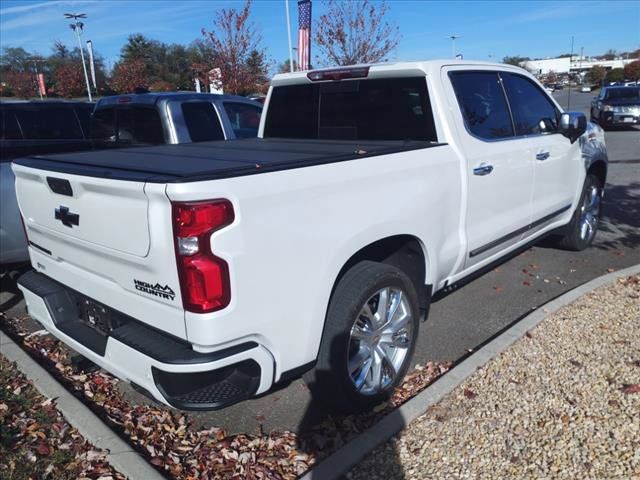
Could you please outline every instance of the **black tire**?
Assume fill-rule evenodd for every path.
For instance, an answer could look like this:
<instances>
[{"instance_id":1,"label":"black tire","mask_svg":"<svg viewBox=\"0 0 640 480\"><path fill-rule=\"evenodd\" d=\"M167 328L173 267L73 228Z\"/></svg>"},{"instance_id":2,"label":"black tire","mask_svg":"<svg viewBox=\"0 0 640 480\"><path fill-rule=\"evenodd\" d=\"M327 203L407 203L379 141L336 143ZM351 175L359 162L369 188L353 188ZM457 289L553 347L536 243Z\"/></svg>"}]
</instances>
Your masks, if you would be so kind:
<instances>
[{"instance_id":1,"label":"black tire","mask_svg":"<svg viewBox=\"0 0 640 480\"><path fill-rule=\"evenodd\" d=\"M370 261L362 261L355 265L345 273L336 286L329 305L316 366L313 370L305 374L304 378L314 397L333 410L345 413L365 410L388 398L394 389L402 380L411 362L418 333L420 313L417 294L413 283L403 271L394 266ZM405 333L409 343L403 358L401 367L396 369L397 374L393 377L393 381L378 392L364 393L358 390L348 371L349 360L353 357L354 342L359 346L359 340L352 339L351 334L356 319L361 319L361 310L377 293L386 288L390 288L401 291L405 300L404 307L410 311L411 318L409 322L411 329ZM384 377L388 382L391 377Z\"/></svg>"},{"instance_id":2,"label":"black tire","mask_svg":"<svg viewBox=\"0 0 640 480\"><path fill-rule=\"evenodd\" d=\"M580 200L570 222L566 227L564 235L558 238L557 245L561 248L574 251L581 251L591 245L596 235L600 219L600 207L595 218L595 224L593 227L593 234L585 236L581 234L583 213L586 206L587 197L593 188L598 189L599 203L602 197L602 190L603 186L599 178L592 174L588 174L584 183Z\"/></svg>"}]
</instances>

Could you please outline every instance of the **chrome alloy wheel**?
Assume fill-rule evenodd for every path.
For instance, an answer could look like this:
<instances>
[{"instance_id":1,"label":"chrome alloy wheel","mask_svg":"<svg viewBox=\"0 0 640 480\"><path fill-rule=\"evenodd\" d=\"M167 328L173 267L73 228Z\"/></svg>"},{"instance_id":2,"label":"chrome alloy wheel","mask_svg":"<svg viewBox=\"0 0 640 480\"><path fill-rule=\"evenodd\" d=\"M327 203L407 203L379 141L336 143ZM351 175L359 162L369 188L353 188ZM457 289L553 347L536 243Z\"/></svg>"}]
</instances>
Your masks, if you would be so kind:
<instances>
[{"instance_id":1,"label":"chrome alloy wheel","mask_svg":"<svg viewBox=\"0 0 640 480\"><path fill-rule=\"evenodd\" d=\"M586 193L580 210L579 231L581 240L591 243L596 233L599 221L600 206L602 195L602 190L593 184L588 189Z\"/></svg>"},{"instance_id":2,"label":"chrome alloy wheel","mask_svg":"<svg viewBox=\"0 0 640 480\"><path fill-rule=\"evenodd\" d=\"M374 395L385 391L394 381L402 367L411 346L413 322L409 301L400 288L388 287L378 291L368 299L362 307L351 329L348 351L348 372L357 392L366 395Z\"/></svg>"}]
</instances>

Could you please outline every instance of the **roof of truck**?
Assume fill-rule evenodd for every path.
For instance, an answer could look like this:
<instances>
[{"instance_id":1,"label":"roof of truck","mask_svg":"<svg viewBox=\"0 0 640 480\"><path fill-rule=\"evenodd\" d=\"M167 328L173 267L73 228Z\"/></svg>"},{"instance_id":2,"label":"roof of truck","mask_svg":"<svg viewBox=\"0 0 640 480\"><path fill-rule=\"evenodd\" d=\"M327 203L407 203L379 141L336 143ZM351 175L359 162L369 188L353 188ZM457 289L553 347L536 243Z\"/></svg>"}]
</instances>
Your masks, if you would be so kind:
<instances>
[{"instance_id":1,"label":"roof of truck","mask_svg":"<svg viewBox=\"0 0 640 480\"><path fill-rule=\"evenodd\" d=\"M364 67L369 67L369 77L384 77L391 74L395 76L399 74L412 75L420 74L427 75L439 72L442 67L447 66L492 67L502 70L512 70L520 72L525 72L527 71L519 67L503 63L469 60L445 59L434 59L436 60L393 62L388 62L369 64L361 64L349 66L337 66L298 72L278 74L273 77L271 84L275 86L290 84L311 82L306 76L311 72L344 69L354 69Z\"/></svg>"},{"instance_id":2,"label":"roof of truck","mask_svg":"<svg viewBox=\"0 0 640 480\"><path fill-rule=\"evenodd\" d=\"M102 98L97 102L97 106L123 103L132 104L154 104L159 101L164 100L200 100L204 101L223 100L230 100L251 103L261 106L260 104L246 97L234 95L206 93L202 93L187 91L178 91L174 92L154 92L134 94L136 93L117 95Z\"/></svg>"}]
</instances>

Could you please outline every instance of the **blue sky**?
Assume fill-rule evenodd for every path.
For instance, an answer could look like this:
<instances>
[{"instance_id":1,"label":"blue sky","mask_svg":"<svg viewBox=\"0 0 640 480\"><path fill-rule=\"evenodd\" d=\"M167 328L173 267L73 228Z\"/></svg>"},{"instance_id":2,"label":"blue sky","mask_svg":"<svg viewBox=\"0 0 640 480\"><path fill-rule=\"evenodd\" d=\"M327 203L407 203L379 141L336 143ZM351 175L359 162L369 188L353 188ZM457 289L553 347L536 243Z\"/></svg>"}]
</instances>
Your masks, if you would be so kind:
<instances>
[{"instance_id":1,"label":"blue sky","mask_svg":"<svg viewBox=\"0 0 640 480\"><path fill-rule=\"evenodd\" d=\"M640 48L640 0L614 1L532 1L522 2L500 1L461 1L387 0L390 7L389 18L399 26L402 37L393 59L408 60L450 57L452 43L445 37L452 33L464 36L457 43L456 50L469 59L502 59L506 54L539 57L552 56L570 51L571 35L575 37L575 53L583 46L585 54L597 55L610 48L620 51ZM211 28L215 9L239 5L243 2L231 0L201 1L130 1L92 0L10 1L3 0L0 7L0 46L18 46L47 55L56 39L73 47L75 40L62 15L66 12L82 12L88 14L84 39L93 39L95 49L106 58L108 66L117 60L120 49L129 34L138 32L165 42L187 43L199 37L201 28ZM252 17L261 32L270 58L278 62L287 57L287 43L284 0L255 0ZM297 17L295 0L290 0L294 46ZM324 11L322 1L314 0L314 18Z\"/></svg>"}]
</instances>

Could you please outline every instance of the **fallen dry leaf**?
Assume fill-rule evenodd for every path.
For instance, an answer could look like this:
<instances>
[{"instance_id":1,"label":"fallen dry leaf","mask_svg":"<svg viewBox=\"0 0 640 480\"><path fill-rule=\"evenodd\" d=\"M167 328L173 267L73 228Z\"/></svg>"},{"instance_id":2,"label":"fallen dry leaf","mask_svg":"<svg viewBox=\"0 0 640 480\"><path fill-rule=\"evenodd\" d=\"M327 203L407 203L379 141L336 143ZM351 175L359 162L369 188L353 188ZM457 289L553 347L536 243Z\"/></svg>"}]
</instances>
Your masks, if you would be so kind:
<instances>
[{"instance_id":1,"label":"fallen dry leaf","mask_svg":"<svg viewBox=\"0 0 640 480\"><path fill-rule=\"evenodd\" d=\"M477 394L473 391L469 389L465 388L463 391L464 396L468 399L473 399L477 397Z\"/></svg>"},{"instance_id":2,"label":"fallen dry leaf","mask_svg":"<svg viewBox=\"0 0 640 480\"><path fill-rule=\"evenodd\" d=\"M624 385L622 389L622 393L627 394L631 394L640 393L640 384L627 384L629 385Z\"/></svg>"}]
</instances>

